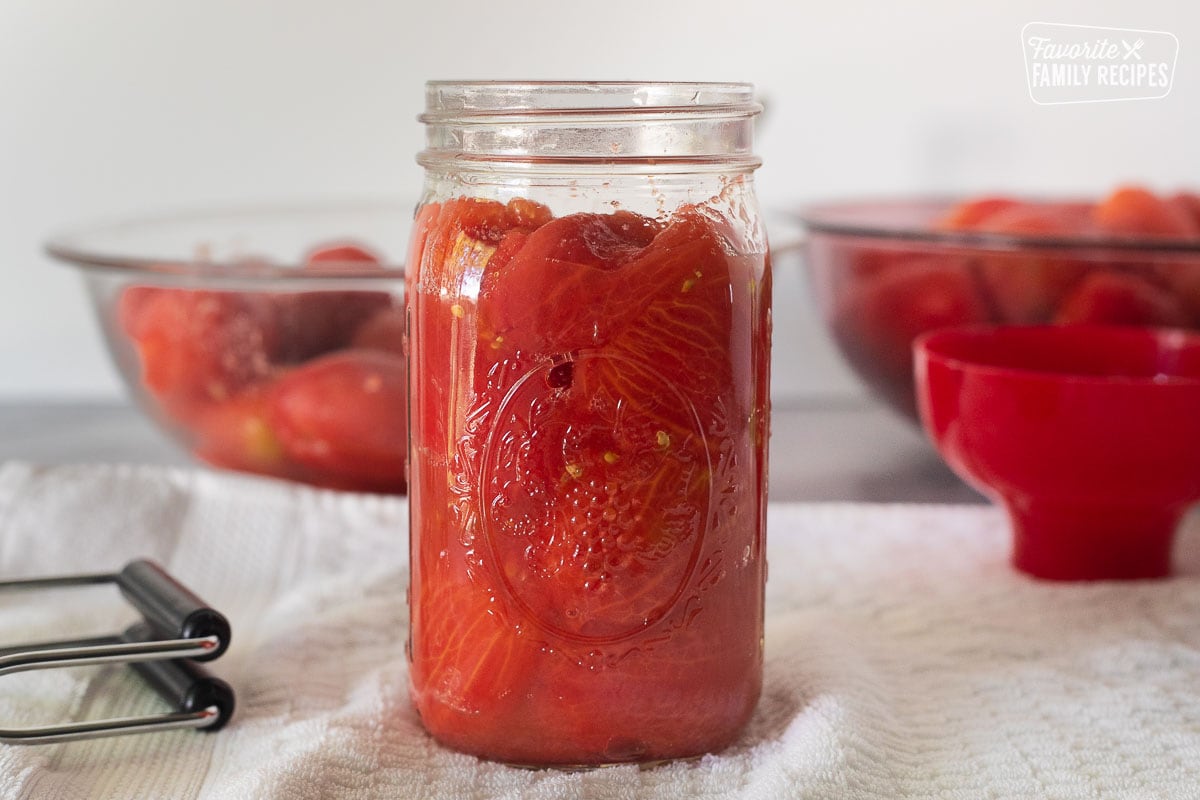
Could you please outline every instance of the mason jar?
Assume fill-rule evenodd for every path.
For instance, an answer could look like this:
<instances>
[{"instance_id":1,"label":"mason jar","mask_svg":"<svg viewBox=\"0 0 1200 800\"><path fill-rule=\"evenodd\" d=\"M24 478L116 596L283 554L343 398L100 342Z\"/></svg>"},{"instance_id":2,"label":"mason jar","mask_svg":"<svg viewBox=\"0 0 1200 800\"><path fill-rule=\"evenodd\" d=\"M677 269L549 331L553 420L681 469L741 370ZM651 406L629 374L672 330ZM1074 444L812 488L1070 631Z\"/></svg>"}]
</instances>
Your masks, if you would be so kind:
<instances>
[{"instance_id":1,"label":"mason jar","mask_svg":"<svg viewBox=\"0 0 1200 800\"><path fill-rule=\"evenodd\" d=\"M411 696L425 727L440 743L481 757L516 764L581 766L685 758L722 749L734 741L754 710L762 682L771 277L767 242L754 192L753 124L760 110L747 83L432 82L427 87L424 194L415 216L406 281L409 304L410 658Z\"/></svg>"}]
</instances>

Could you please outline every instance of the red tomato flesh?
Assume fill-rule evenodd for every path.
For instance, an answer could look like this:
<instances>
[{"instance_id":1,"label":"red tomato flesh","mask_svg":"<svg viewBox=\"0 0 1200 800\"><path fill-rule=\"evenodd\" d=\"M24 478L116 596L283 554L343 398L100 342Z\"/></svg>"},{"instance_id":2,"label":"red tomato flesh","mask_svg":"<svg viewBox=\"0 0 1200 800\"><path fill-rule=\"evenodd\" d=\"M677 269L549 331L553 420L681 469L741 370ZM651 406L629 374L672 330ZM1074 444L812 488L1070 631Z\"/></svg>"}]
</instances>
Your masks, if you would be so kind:
<instances>
[{"instance_id":1,"label":"red tomato flesh","mask_svg":"<svg viewBox=\"0 0 1200 800\"><path fill-rule=\"evenodd\" d=\"M500 203L458 199L419 212L409 285L412 316L413 399L411 676L414 701L429 732L448 745L493 759L540 764L598 763L672 757L721 748L736 734L752 709L760 687L761 563L758 546L763 471L757 468L766 425L765 390L756 399L751 387L766 387L765 273L762 255L740 255L717 222L698 209L684 208L663 222L625 212L529 218Z\"/></svg>"}]
</instances>

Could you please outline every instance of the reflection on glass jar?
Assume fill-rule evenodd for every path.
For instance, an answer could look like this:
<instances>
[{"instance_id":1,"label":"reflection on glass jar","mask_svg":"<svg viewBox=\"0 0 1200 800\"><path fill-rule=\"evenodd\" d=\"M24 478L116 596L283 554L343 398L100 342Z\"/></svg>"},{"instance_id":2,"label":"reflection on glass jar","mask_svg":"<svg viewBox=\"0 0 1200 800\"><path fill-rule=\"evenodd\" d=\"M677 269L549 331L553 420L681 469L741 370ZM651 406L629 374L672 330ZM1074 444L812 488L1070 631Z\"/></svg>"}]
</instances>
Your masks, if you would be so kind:
<instances>
[{"instance_id":1,"label":"reflection on glass jar","mask_svg":"<svg viewBox=\"0 0 1200 800\"><path fill-rule=\"evenodd\" d=\"M425 197L416 214L407 281L410 312L411 679L413 699L427 729L439 742L486 758L531 765L587 765L696 756L731 744L752 712L761 688L770 294L766 241L753 191L752 125L758 109L746 84L559 84L432 83L428 89Z\"/></svg>"}]
</instances>

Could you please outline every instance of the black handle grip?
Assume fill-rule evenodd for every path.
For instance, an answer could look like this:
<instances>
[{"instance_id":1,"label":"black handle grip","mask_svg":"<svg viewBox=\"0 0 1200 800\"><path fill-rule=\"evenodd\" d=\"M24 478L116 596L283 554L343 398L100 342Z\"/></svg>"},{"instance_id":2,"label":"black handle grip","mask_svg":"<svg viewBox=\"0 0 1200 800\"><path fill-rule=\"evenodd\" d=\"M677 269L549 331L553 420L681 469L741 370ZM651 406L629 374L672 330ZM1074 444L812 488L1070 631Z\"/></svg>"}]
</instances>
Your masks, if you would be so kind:
<instances>
[{"instance_id":1,"label":"black handle grip","mask_svg":"<svg viewBox=\"0 0 1200 800\"><path fill-rule=\"evenodd\" d=\"M141 675L157 694L175 708L183 712L197 712L213 706L219 708L219 714L211 724L200 729L209 732L214 732L225 726L233 715L235 704L235 696L232 688L228 683L212 676L190 660L177 659L130 663L134 670ZM125 630L120 637L123 642L145 642L157 638L153 629L147 623L136 623Z\"/></svg>"},{"instance_id":2,"label":"black handle grip","mask_svg":"<svg viewBox=\"0 0 1200 800\"><path fill-rule=\"evenodd\" d=\"M186 639L216 636L220 641L215 651L194 660L207 661L217 658L224 653L230 643L231 629L228 620L168 574L162 567L148 560L135 560L126 565L116 576L115 580L122 593L141 613L144 618L161 636Z\"/></svg>"}]
</instances>

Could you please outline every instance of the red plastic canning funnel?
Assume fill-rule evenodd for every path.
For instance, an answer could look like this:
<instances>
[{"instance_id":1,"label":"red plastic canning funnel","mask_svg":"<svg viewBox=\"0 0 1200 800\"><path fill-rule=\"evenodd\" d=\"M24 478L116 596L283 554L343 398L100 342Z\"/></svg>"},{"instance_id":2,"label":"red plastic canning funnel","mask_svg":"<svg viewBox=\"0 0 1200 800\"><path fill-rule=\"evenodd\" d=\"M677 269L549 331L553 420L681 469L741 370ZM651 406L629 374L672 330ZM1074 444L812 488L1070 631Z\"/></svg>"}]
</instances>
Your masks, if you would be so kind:
<instances>
[{"instance_id":1,"label":"red plastic canning funnel","mask_svg":"<svg viewBox=\"0 0 1200 800\"><path fill-rule=\"evenodd\" d=\"M1200 336L1181 331L1097 326L1043 327L957 327L923 335L914 343L917 398L923 424L947 463L957 474L1007 508L1014 531L1013 562L1018 569L1038 577L1063 580L1154 578L1170 574L1172 547L1178 522L1190 504L1200 498Z\"/></svg>"}]
</instances>

